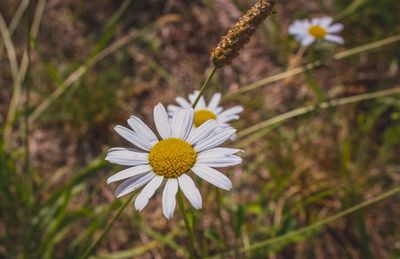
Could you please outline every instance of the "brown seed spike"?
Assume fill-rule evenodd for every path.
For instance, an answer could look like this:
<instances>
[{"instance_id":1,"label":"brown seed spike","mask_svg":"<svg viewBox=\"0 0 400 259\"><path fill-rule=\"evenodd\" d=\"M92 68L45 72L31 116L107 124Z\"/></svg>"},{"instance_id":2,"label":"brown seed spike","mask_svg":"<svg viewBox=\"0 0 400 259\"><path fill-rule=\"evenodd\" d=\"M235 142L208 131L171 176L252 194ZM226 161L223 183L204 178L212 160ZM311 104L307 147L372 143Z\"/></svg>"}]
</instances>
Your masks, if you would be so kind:
<instances>
[{"instance_id":1,"label":"brown seed spike","mask_svg":"<svg viewBox=\"0 0 400 259\"><path fill-rule=\"evenodd\" d=\"M233 59L238 55L240 50L249 40L251 36L255 31L264 19L265 20L271 13L276 0L259 0L252 8L248 10L246 14L240 18L238 22L230 29L226 35L222 37L218 45L211 53L211 57L212 61L217 68L222 67L230 64Z\"/></svg>"}]
</instances>

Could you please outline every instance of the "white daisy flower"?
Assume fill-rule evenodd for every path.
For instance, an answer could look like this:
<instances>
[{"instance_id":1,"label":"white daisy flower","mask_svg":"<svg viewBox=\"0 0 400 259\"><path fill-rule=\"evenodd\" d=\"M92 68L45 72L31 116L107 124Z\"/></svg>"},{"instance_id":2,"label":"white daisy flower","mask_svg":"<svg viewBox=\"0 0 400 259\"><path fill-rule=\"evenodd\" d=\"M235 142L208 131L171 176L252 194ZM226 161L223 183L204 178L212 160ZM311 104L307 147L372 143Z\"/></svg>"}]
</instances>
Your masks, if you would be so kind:
<instances>
[{"instance_id":1,"label":"white daisy flower","mask_svg":"<svg viewBox=\"0 0 400 259\"><path fill-rule=\"evenodd\" d=\"M211 98L207 106L203 95L199 100L195 108L194 118L193 122L195 127L198 127L204 123L209 120L216 120L220 128L230 127L230 124L228 122L239 119L239 113L243 111L243 107L238 105L228 109L224 110L224 108L219 105L221 98L221 93L215 93ZM189 101L179 96L175 99L179 106L175 105L168 105L168 113L172 116L178 109L185 108L190 108L194 102L200 91L196 91L188 96Z\"/></svg>"},{"instance_id":2,"label":"white daisy flower","mask_svg":"<svg viewBox=\"0 0 400 259\"><path fill-rule=\"evenodd\" d=\"M338 33L343 30L343 25L339 23L332 24L333 20L331 17L323 17L321 18L315 18L311 20L311 21L307 19L294 21L289 27L289 34L293 35L303 46L309 46L314 42L318 40L322 40L334 42L339 44L343 44L344 42L343 38L334 34Z\"/></svg>"},{"instance_id":3,"label":"white daisy flower","mask_svg":"<svg viewBox=\"0 0 400 259\"><path fill-rule=\"evenodd\" d=\"M114 128L119 135L137 147L139 149L125 148L111 148L105 159L113 163L130 167L115 174L106 180L108 184L118 181L124 180L118 187L115 194L118 198L134 191L143 186L142 191L138 194L134 203L135 208L140 211L148 204L149 200L165 179L166 182L162 196L163 215L168 219L172 218L176 203L175 197L179 187L194 208L198 209L202 208L202 197L194 182L189 175L190 171L204 180L224 190L229 190L233 187L230 179L214 168L233 166L241 163L242 159L234 154L241 150L235 149L218 147L233 135L236 129L229 127L214 133L218 126L215 120L211 120L196 128L193 127L194 111L190 108L178 110L173 116L171 121L162 103L154 106L154 121L161 140L152 131L139 117L132 116L127 122L131 129L119 125Z\"/></svg>"}]
</instances>

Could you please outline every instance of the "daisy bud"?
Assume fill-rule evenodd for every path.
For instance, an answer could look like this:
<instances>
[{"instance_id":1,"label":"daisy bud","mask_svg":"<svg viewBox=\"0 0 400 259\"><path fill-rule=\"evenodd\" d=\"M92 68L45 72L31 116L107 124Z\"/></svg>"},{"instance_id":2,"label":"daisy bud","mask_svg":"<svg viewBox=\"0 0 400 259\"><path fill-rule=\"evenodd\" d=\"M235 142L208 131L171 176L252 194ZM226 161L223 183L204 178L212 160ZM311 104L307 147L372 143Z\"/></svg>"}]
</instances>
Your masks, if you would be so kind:
<instances>
[{"instance_id":1,"label":"daisy bud","mask_svg":"<svg viewBox=\"0 0 400 259\"><path fill-rule=\"evenodd\" d=\"M277 0L259 0L245 15L241 17L237 23L231 28L225 36L223 36L217 47L211 52L211 57L212 61L216 67L222 67L230 64L233 59L238 55L240 50L249 40L251 36L266 17L271 14L274 5Z\"/></svg>"}]
</instances>

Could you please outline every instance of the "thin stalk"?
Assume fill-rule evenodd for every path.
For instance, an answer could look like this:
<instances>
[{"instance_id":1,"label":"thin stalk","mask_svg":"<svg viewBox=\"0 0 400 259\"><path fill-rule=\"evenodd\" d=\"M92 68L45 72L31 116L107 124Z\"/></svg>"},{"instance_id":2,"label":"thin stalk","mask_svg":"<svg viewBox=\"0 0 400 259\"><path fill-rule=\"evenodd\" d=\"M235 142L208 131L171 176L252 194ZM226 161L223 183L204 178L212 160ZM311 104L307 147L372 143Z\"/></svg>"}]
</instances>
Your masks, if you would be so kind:
<instances>
[{"instance_id":1,"label":"thin stalk","mask_svg":"<svg viewBox=\"0 0 400 259\"><path fill-rule=\"evenodd\" d=\"M190 238L190 242L191 258L193 258L194 254L194 241L193 230L192 230L187 217L183 201L182 195L179 190L178 195L178 199L179 207L181 211L183 219L185 222L186 228L188 232ZM217 70L217 66L213 66L211 70L203 84L200 89L199 93L193 103L192 106L193 110L195 108L201 97L204 93L210 83L212 78Z\"/></svg>"},{"instance_id":2,"label":"thin stalk","mask_svg":"<svg viewBox=\"0 0 400 259\"><path fill-rule=\"evenodd\" d=\"M289 233L272 238L259 242L253 244L245 248L241 248L239 252L243 253L254 250L259 249L266 246L284 241L290 240L295 237L309 232L314 231L328 224L371 205L375 203L379 202L396 194L400 192L400 186L395 188L377 196L374 198L367 200L331 216L316 222L312 224L294 231L289 232ZM224 254L213 256L210 258L223 258L228 255L234 253L231 251Z\"/></svg>"},{"instance_id":3,"label":"thin stalk","mask_svg":"<svg viewBox=\"0 0 400 259\"><path fill-rule=\"evenodd\" d=\"M8 27L8 29L10 37L12 37L25 11L29 4L29 0L22 0L15 13L13 16L11 21ZM0 59L2 58L3 52L3 46L4 46L3 42L0 42Z\"/></svg>"},{"instance_id":4,"label":"thin stalk","mask_svg":"<svg viewBox=\"0 0 400 259\"><path fill-rule=\"evenodd\" d=\"M308 49L308 46L301 46L296 53L289 61L288 67L286 71L292 70L293 68L298 67L301 63L302 59L304 55Z\"/></svg>"},{"instance_id":5,"label":"thin stalk","mask_svg":"<svg viewBox=\"0 0 400 259\"><path fill-rule=\"evenodd\" d=\"M52 93L36 107L29 117L29 124L33 124L41 115L45 111L65 92L91 68L102 60L106 58L119 50L130 43L135 39L144 35L149 31L162 26L167 23L174 21L174 18L169 17L167 18L161 18L140 30L134 30L130 32L126 35L116 40L107 47L103 49L99 52L93 52L96 53L92 56L83 64L68 76L62 83L58 85Z\"/></svg>"},{"instance_id":6,"label":"thin stalk","mask_svg":"<svg viewBox=\"0 0 400 259\"><path fill-rule=\"evenodd\" d=\"M180 229L178 225L178 227L174 227L167 236L157 231L153 230L146 224L140 219L141 220L135 220L135 224L139 227L142 232L151 238L157 241L158 241L174 250L179 255L183 255L184 259L185 258L189 257L189 253L186 248L181 245L180 243L176 242L174 238L172 237L179 235L180 233ZM168 236L171 235L170 239Z\"/></svg>"},{"instance_id":7,"label":"thin stalk","mask_svg":"<svg viewBox=\"0 0 400 259\"><path fill-rule=\"evenodd\" d=\"M279 73L272 75L260 80L242 87L235 91L224 96L222 102L236 97L242 94L273 83L282 80L301 74L305 72L316 68L322 65L326 60L317 60L302 66L301 66ZM380 48L387 45L400 41L400 34L398 34L393 36L370 43L347 50L336 53L331 59L337 61L351 57L365 52Z\"/></svg>"},{"instance_id":8,"label":"thin stalk","mask_svg":"<svg viewBox=\"0 0 400 259\"><path fill-rule=\"evenodd\" d=\"M30 63L29 57L27 48L23 53L22 59L18 70L18 63L17 66L16 76L13 83L13 94L10 103L9 109L6 120L4 130L3 137L6 149L8 148L11 140L12 130L16 115L18 111L18 107L22 93L22 85L24 82ZM32 48L31 44L36 40L39 30L45 7L46 3L46 0L40 0L38 3L34 13L34 16L30 30L28 40L29 41L28 45ZM1 18L0 20L0 26L1 24Z\"/></svg>"},{"instance_id":9,"label":"thin stalk","mask_svg":"<svg viewBox=\"0 0 400 259\"><path fill-rule=\"evenodd\" d=\"M335 20L336 21L342 20L348 16L352 14L358 10L364 5L369 2L367 1L369 0L354 0L354 1L338 14L336 15Z\"/></svg>"},{"instance_id":10,"label":"thin stalk","mask_svg":"<svg viewBox=\"0 0 400 259\"><path fill-rule=\"evenodd\" d=\"M24 196L29 205L26 211L26 216L23 221L24 229L27 230L31 228L31 218L35 217L34 206L34 182L32 174L30 170L30 147L29 138L30 130L27 121L30 102L30 96L31 84L29 75L31 55L31 51L33 47L33 42L37 34L32 34L32 29L31 25L34 19L38 19L37 15L35 15L41 8L39 3L34 13L28 12L24 23L26 30L26 36L27 38L26 45L21 62L20 70L18 71L17 80L14 84L13 101L15 98L19 99L19 95L24 95L24 99L21 126L22 145L24 154L24 164L23 166L25 187L24 188ZM10 105L11 117L7 117L8 126L11 126L11 128L5 128L5 135L8 140L11 140L11 132L7 132L7 130L12 130L12 126L17 110ZM25 256L29 254L30 240L30 231L28 231L24 234L23 249L23 255ZM27 6L34 5L28 1ZM18 87L21 92L22 93L18 93Z\"/></svg>"},{"instance_id":11,"label":"thin stalk","mask_svg":"<svg viewBox=\"0 0 400 259\"><path fill-rule=\"evenodd\" d=\"M22 18L25 11L29 5L30 0L22 0L19 5L15 13L12 18L12 19L9 25L9 29L11 36L13 35Z\"/></svg>"},{"instance_id":12,"label":"thin stalk","mask_svg":"<svg viewBox=\"0 0 400 259\"><path fill-rule=\"evenodd\" d=\"M31 55L31 51L37 34L37 30L33 31L30 27L34 20L38 19L37 15L33 17L28 17L26 25L27 40L28 38L26 49L24 55L26 61L22 60L19 73L25 73L27 73L23 75L24 79L25 86L24 93L25 97L23 110L22 133L22 138L24 149L24 171L27 172L27 178L26 176L27 184L28 194L31 195L33 188L33 180L29 170L30 168L30 151L29 153L30 145L29 141L30 129L28 123L28 115L30 103L31 82L29 80L29 75ZM42 6L38 6L36 10L35 14L37 14L38 10L42 10ZM27 6L29 6L29 2L28 0ZM26 69L26 72L23 70L21 69Z\"/></svg>"},{"instance_id":13,"label":"thin stalk","mask_svg":"<svg viewBox=\"0 0 400 259\"><path fill-rule=\"evenodd\" d=\"M195 242L193 230L191 225L187 216L185 207L182 194L180 190L179 190L177 194L177 198L180 211L182 215L189 238L190 258L194 258L195 254L195 251L194 246Z\"/></svg>"},{"instance_id":14,"label":"thin stalk","mask_svg":"<svg viewBox=\"0 0 400 259\"><path fill-rule=\"evenodd\" d=\"M29 155L29 128L27 124L27 120L29 107L30 95L30 84L26 82L25 87L25 94L23 118L22 133L23 139L22 137L24 149L24 171L28 173L29 167L29 160L30 162ZM27 50L28 60L30 60L31 42L30 36L28 30L28 35ZM29 75L29 66L27 74Z\"/></svg>"},{"instance_id":15,"label":"thin stalk","mask_svg":"<svg viewBox=\"0 0 400 259\"><path fill-rule=\"evenodd\" d=\"M187 217L183 199L181 192L182 191L178 191L178 202L181 213L184 220L187 231L190 238L190 244L191 256L189 257L193 258L195 256L194 243L195 245L193 230L191 226ZM209 84L217 69L217 67L213 66L208 76L201 87L198 95L192 105L193 110L194 109L198 103L201 97L204 93Z\"/></svg>"},{"instance_id":16,"label":"thin stalk","mask_svg":"<svg viewBox=\"0 0 400 259\"><path fill-rule=\"evenodd\" d=\"M18 72L18 64L16 52L14 45L12 41L10 33L6 23L1 13L0 14L0 33L2 37L7 53L10 65L13 81L16 81Z\"/></svg>"},{"instance_id":17,"label":"thin stalk","mask_svg":"<svg viewBox=\"0 0 400 259\"><path fill-rule=\"evenodd\" d=\"M129 198L128 198L115 215L112 219L108 224L104 230L99 238L93 243L90 246L86 251L80 258L81 259L85 259L89 257L92 252L107 234L113 225L114 223L120 216L125 209L131 202L136 193L137 192L133 192Z\"/></svg>"},{"instance_id":18,"label":"thin stalk","mask_svg":"<svg viewBox=\"0 0 400 259\"><path fill-rule=\"evenodd\" d=\"M228 240L228 238L224 222L221 211L222 211L222 199L221 194L219 188L215 188L216 190L216 196L217 206L216 211L219 222L220 223L221 231L224 241L224 249L228 249L229 245Z\"/></svg>"},{"instance_id":19,"label":"thin stalk","mask_svg":"<svg viewBox=\"0 0 400 259\"><path fill-rule=\"evenodd\" d=\"M200 89L200 91L198 95L192 105L193 108L195 108L201 97L204 93L209 84L217 69L217 67L213 66L212 69L209 74L207 78Z\"/></svg>"},{"instance_id":20,"label":"thin stalk","mask_svg":"<svg viewBox=\"0 0 400 259\"><path fill-rule=\"evenodd\" d=\"M298 50L296 54L289 59L288 66L286 70L286 72L290 72L291 71L295 68L301 65L303 57L306 52L308 48L308 46L301 46ZM287 86L291 85L294 79L294 77L289 77L285 78L282 84L284 87Z\"/></svg>"},{"instance_id":21,"label":"thin stalk","mask_svg":"<svg viewBox=\"0 0 400 259\"><path fill-rule=\"evenodd\" d=\"M295 109L286 113L279 115L267 120L260 123L254 125L238 133L238 137L242 137L246 135L252 134L260 130L271 127L277 124L279 124L291 118L306 114L320 109L327 109L327 108L339 106L369 100L383 97L396 94L400 94L400 87L394 87L394 88L363 94L331 100L317 104L318 105L311 105Z\"/></svg>"},{"instance_id":22,"label":"thin stalk","mask_svg":"<svg viewBox=\"0 0 400 259\"><path fill-rule=\"evenodd\" d=\"M33 124L37 120L41 114L49 108L52 103L57 99L65 92L78 80L92 67L99 62L120 49L125 46L138 36L142 35L147 30L143 30L139 31L132 31L127 35L117 40L107 47L92 57L87 60L85 64L82 65L68 76L45 100L40 103L30 115L29 120L29 124Z\"/></svg>"}]
</instances>

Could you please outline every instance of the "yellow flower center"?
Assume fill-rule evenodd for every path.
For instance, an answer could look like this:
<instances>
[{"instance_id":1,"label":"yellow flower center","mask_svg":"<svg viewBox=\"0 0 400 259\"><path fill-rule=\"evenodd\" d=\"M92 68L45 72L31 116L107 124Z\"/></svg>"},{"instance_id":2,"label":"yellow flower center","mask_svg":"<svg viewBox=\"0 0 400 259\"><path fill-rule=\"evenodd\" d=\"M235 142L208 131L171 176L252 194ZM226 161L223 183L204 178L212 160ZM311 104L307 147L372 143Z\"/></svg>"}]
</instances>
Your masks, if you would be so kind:
<instances>
[{"instance_id":1,"label":"yellow flower center","mask_svg":"<svg viewBox=\"0 0 400 259\"><path fill-rule=\"evenodd\" d=\"M317 39L321 39L324 38L327 33L327 30L324 28L318 25L313 25L315 26L311 26L308 31L309 31L309 34L313 36Z\"/></svg>"},{"instance_id":2,"label":"yellow flower center","mask_svg":"<svg viewBox=\"0 0 400 259\"><path fill-rule=\"evenodd\" d=\"M201 125L205 122L211 119L214 119L214 121L217 117L214 113L208 110L199 110L195 112L194 117L194 123L195 127L199 127Z\"/></svg>"},{"instance_id":3,"label":"yellow flower center","mask_svg":"<svg viewBox=\"0 0 400 259\"><path fill-rule=\"evenodd\" d=\"M195 163L197 156L192 146L188 143L180 139L174 138L169 139L161 140L152 148L149 154L149 161L155 174L163 176L167 178L175 178L189 171Z\"/></svg>"}]
</instances>

